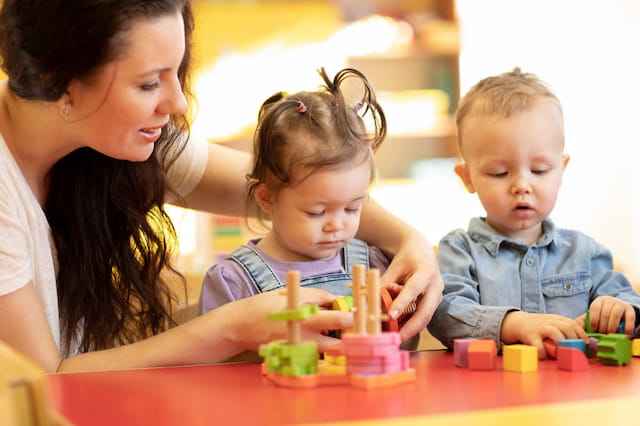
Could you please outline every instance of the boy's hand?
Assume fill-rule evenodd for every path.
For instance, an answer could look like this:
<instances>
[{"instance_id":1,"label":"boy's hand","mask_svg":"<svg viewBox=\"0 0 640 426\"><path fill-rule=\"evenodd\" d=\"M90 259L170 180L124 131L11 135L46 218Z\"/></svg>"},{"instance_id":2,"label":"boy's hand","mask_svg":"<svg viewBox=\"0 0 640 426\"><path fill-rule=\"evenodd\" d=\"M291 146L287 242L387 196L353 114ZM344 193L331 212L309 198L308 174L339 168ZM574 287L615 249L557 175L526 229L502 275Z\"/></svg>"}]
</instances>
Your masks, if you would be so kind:
<instances>
[{"instance_id":1,"label":"boy's hand","mask_svg":"<svg viewBox=\"0 0 640 426\"><path fill-rule=\"evenodd\" d=\"M589 309L590 315L590 326L593 331L605 334L616 333L621 320L624 319L625 323L625 328L624 333L630 335L633 331L635 325L636 317L634 308L629 304L621 300L611 296L598 296L591 304ZM575 319L581 327L586 328L584 323L585 315L583 315Z\"/></svg>"},{"instance_id":2,"label":"boy's hand","mask_svg":"<svg viewBox=\"0 0 640 426\"><path fill-rule=\"evenodd\" d=\"M550 339L556 343L560 340L565 339L587 339L586 331L573 319L553 314L546 314L530 313L519 311L515 311L507 314L503 321L500 338L503 343L508 344L519 343L535 346L538 350L538 359L544 359L547 355L543 342L544 339Z\"/></svg>"}]
</instances>

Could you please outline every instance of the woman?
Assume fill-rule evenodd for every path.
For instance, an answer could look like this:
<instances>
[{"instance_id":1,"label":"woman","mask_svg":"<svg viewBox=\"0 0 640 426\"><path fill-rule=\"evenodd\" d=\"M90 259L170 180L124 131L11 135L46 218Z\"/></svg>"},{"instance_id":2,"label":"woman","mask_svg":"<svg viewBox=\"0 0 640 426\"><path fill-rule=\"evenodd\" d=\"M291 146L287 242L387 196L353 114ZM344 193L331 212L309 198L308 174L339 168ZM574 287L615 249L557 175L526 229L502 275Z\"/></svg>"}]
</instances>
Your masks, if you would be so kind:
<instances>
[{"instance_id":1,"label":"woman","mask_svg":"<svg viewBox=\"0 0 640 426\"><path fill-rule=\"evenodd\" d=\"M266 322L266 314L285 305L278 294L263 294L227 305L179 326L172 327L170 307L172 296L163 276L171 270L169 248L175 233L162 205L166 201L183 202L187 207L225 214L242 213L244 174L249 156L216 145L188 140L185 116L192 24L191 6L189 0L35 1L4 0L0 14L0 53L8 80L0 85L0 338L50 371L71 371L217 362L285 335L283 326ZM372 202L365 208L359 237L376 245L395 258L382 280L400 291L392 309L399 312L414 299L419 299L418 311L402 328L407 337L424 327L441 298L442 283L429 243L412 229ZM325 311L305 321L305 337L317 340L322 347L333 342L321 330L345 328L351 323L348 313ZM302 293L302 302L327 305L334 296L310 289Z\"/></svg>"}]
</instances>

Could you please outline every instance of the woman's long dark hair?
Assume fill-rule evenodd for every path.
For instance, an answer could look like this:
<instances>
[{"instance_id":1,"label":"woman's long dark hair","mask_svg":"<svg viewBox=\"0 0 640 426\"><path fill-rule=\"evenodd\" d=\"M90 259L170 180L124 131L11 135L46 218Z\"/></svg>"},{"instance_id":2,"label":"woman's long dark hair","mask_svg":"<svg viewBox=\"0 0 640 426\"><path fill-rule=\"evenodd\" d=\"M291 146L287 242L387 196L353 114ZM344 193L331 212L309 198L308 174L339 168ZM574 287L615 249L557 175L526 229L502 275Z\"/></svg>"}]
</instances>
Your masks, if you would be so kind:
<instances>
[{"instance_id":1,"label":"woman's long dark hair","mask_svg":"<svg viewBox=\"0 0 640 426\"><path fill-rule=\"evenodd\" d=\"M163 276L164 271L176 272L170 265L170 253L175 241L175 230L163 207L166 193L165 171L181 151L187 138L188 123L184 116L175 116L164 130L150 159L139 163L113 159L88 148L78 149L57 162L49 172L44 209L50 225L58 260L57 283L63 350L70 349L75 339L80 339L80 351L98 350L132 342L171 327L172 293ZM9 77L9 88L24 99L58 100L73 79L89 78L96 68L115 58L125 49L123 34L139 19L152 19L174 13L182 13L185 25L186 51L178 73L183 88L187 91L193 19L190 0L95 0L91 1L47 0L20 1L4 0L0 17L0 53L3 59L2 67Z\"/></svg>"}]
</instances>

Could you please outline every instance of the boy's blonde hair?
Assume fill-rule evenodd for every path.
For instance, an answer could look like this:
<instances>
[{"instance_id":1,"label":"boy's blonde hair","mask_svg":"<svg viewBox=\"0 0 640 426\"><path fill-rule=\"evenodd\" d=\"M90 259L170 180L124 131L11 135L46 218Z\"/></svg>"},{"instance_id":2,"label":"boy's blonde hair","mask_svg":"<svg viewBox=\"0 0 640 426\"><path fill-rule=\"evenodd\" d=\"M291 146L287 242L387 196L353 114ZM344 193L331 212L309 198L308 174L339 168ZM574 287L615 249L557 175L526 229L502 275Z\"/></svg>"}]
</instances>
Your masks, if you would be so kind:
<instances>
[{"instance_id":1,"label":"boy's blonde hair","mask_svg":"<svg viewBox=\"0 0 640 426\"><path fill-rule=\"evenodd\" d=\"M457 130L458 148L462 154L462 131L464 120L471 116L485 116L503 118L509 118L512 114L526 110L532 106L534 102L542 98L549 100L558 107L559 114L562 120L562 108L559 100L548 85L534 74L521 72L520 67L515 67L513 71L486 78L480 81L469 90L459 101L455 117Z\"/></svg>"}]
</instances>

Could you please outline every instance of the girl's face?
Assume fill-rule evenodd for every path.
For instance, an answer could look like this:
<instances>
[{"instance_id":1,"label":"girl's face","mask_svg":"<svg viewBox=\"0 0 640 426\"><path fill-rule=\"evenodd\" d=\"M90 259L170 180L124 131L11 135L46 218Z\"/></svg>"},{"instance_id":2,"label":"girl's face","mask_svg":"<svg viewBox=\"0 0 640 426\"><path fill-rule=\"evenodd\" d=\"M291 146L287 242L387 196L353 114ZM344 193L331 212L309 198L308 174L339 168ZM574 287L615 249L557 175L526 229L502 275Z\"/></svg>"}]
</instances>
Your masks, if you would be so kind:
<instances>
[{"instance_id":1,"label":"girl's face","mask_svg":"<svg viewBox=\"0 0 640 426\"><path fill-rule=\"evenodd\" d=\"M280 189L275 193L268 192L268 201L260 206L271 216L272 230L265 238L269 243L270 255L285 261L306 261L333 257L354 237L359 226L361 208L367 197L367 191L371 175L371 162L359 160L342 165L338 169L330 168L321 169L300 181L301 173L292 175L294 184Z\"/></svg>"},{"instance_id":2,"label":"girl's face","mask_svg":"<svg viewBox=\"0 0 640 426\"><path fill-rule=\"evenodd\" d=\"M187 105L177 74L185 51L184 25L181 14L177 13L153 19L138 19L129 31L125 33L125 52L118 58L102 67L90 82L74 80L62 100L69 103L71 108L68 120L72 124L74 141L79 147L88 146L109 157L132 161L143 161L149 158L153 150L155 141L160 137L163 127L168 123L170 115L184 113Z\"/></svg>"}]
</instances>

